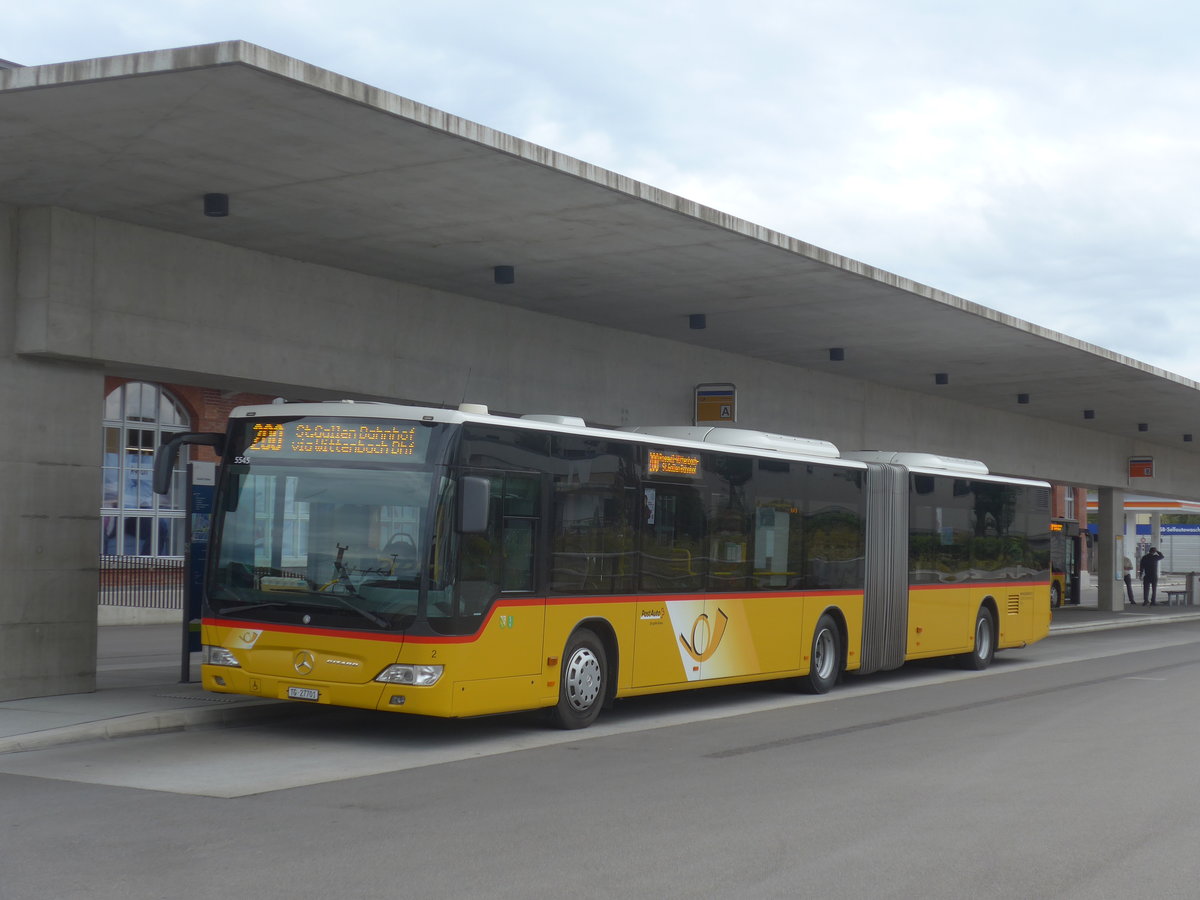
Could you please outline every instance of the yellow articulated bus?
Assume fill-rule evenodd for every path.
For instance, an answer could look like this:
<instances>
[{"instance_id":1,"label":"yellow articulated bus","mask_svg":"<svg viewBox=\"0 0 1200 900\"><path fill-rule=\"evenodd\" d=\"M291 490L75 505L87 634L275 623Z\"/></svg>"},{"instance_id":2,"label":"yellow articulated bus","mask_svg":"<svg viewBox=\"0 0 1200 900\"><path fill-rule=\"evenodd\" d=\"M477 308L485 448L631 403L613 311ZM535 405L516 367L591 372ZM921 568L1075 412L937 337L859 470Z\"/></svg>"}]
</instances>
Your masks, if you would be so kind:
<instances>
[{"instance_id":1,"label":"yellow articulated bus","mask_svg":"<svg viewBox=\"0 0 1200 900\"><path fill-rule=\"evenodd\" d=\"M202 681L207 690L442 717L462 717L545 708L563 728L587 727L615 699L706 686L788 678L805 691L824 693L847 671L870 673L922 658L955 655L967 668L986 668L997 649L1020 647L1047 636L1050 621L1048 484L991 475L981 463L917 453L841 453L830 443L732 428L684 427L597 429L572 416L497 416L473 404L454 410L344 401L243 407L233 411L227 434L181 434L163 448L157 461L156 489L167 490L181 444L211 444L222 457L208 559L202 627Z\"/></svg>"}]
</instances>

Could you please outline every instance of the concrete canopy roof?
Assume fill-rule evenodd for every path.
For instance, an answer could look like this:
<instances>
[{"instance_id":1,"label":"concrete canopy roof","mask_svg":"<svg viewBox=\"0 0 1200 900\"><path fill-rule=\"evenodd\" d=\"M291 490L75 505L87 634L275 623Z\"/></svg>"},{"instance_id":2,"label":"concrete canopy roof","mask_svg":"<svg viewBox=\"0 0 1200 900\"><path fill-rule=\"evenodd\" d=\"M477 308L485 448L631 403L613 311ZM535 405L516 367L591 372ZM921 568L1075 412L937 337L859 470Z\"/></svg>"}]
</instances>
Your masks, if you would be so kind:
<instances>
[{"instance_id":1,"label":"concrete canopy roof","mask_svg":"<svg viewBox=\"0 0 1200 900\"><path fill-rule=\"evenodd\" d=\"M1200 431L1200 384L849 259L594 166L253 45L226 43L37 67L0 70L0 203L64 208L645 334L954 399L1188 449L1181 435ZM230 195L229 218L202 216L201 196L210 191ZM516 284L495 285L493 266L515 265ZM706 314L706 330L689 330L688 316ZM829 361L832 347L845 348L845 361ZM935 385L935 372L949 373L949 384Z\"/></svg>"}]
</instances>

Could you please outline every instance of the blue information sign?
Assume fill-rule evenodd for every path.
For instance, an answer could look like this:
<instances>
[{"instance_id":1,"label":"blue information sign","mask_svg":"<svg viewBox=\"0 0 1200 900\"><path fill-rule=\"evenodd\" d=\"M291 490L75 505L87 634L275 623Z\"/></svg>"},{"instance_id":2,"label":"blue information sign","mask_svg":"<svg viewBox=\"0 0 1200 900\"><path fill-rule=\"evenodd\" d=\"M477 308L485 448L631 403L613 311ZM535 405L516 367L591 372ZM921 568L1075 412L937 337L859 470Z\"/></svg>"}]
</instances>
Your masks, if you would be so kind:
<instances>
[{"instance_id":1,"label":"blue information sign","mask_svg":"<svg viewBox=\"0 0 1200 900\"><path fill-rule=\"evenodd\" d=\"M1160 534L1164 536L1173 535L1195 535L1200 534L1200 525L1192 524L1162 524L1160 527ZM1151 535L1152 531L1150 524L1137 524L1137 534Z\"/></svg>"}]
</instances>

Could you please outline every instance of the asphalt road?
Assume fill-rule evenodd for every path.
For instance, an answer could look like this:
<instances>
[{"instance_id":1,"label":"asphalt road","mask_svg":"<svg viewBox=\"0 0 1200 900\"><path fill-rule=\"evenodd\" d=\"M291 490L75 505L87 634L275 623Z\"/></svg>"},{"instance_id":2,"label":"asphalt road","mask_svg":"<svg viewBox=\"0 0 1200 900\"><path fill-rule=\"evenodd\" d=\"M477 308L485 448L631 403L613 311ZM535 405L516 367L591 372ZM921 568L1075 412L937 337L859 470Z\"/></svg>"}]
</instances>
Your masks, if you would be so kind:
<instances>
[{"instance_id":1,"label":"asphalt road","mask_svg":"<svg viewBox=\"0 0 1200 900\"><path fill-rule=\"evenodd\" d=\"M587 732L547 730L534 715L450 723L327 708L261 725L78 744L0 757L0 900L143 898L530 898L603 895L611 897L1195 898L1200 884L1200 621L1162 627L1057 635L1026 650L1003 653L986 674L927 665L851 681L823 698L798 697L766 685L623 702Z\"/></svg>"}]
</instances>

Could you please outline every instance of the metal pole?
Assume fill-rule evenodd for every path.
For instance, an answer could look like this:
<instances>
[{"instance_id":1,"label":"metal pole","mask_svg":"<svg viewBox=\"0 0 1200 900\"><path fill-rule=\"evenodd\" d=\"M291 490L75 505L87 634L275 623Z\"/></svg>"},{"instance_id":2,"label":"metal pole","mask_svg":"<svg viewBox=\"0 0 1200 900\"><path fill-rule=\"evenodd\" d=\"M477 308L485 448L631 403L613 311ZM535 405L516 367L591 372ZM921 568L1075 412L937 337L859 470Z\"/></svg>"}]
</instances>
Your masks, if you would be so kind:
<instances>
[{"instance_id":1,"label":"metal pole","mask_svg":"<svg viewBox=\"0 0 1200 900\"><path fill-rule=\"evenodd\" d=\"M185 535L182 607L181 612L181 639L180 676L179 683L190 683L190 629L193 557L192 551L193 535L192 517L194 504L192 487L193 475L192 464L188 462L185 486Z\"/></svg>"},{"instance_id":2,"label":"metal pole","mask_svg":"<svg viewBox=\"0 0 1200 900\"><path fill-rule=\"evenodd\" d=\"M185 586L182 619L181 665L180 683L189 683L191 653L200 650L199 633L192 628L194 623L198 626L202 614L204 577L207 560L215 480L215 464L210 462L189 462L187 468L187 477L185 515L186 519Z\"/></svg>"}]
</instances>

